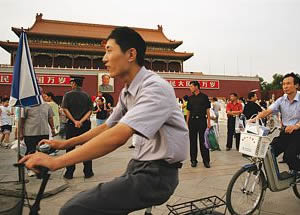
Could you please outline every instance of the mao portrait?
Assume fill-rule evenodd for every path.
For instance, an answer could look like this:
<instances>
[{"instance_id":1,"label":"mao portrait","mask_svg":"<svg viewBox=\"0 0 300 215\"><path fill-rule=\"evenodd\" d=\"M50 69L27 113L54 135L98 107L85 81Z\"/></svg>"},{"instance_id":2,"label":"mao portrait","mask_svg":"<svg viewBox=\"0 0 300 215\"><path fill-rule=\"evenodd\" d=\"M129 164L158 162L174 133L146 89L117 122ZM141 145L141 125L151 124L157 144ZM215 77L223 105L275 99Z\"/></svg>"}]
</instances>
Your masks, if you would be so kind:
<instances>
[{"instance_id":1,"label":"mao portrait","mask_svg":"<svg viewBox=\"0 0 300 215\"><path fill-rule=\"evenodd\" d=\"M110 77L107 73L100 73L98 76L98 81L99 85L98 90L102 92L114 92L114 79Z\"/></svg>"}]
</instances>

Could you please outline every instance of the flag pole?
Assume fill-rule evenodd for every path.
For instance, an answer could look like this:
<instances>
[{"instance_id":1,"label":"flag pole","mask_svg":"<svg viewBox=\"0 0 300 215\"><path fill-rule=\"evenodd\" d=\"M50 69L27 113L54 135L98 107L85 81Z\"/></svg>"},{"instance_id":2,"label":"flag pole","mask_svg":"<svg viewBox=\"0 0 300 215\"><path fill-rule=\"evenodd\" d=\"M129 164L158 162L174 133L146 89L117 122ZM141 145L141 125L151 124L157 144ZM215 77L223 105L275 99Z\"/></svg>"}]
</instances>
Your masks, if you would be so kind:
<instances>
[{"instance_id":1,"label":"flag pole","mask_svg":"<svg viewBox=\"0 0 300 215\"><path fill-rule=\"evenodd\" d=\"M23 108L41 104L42 102L38 84L35 73L32 63L26 32L22 28L22 32L20 38L15 61L14 64L13 80L11 90L11 94L10 103L12 106L19 107L18 126L17 125L18 133L18 141L17 156L18 162L22 158L21 151L21 142L20 138L21 130L21 124ZM19 166L19 181L24 180L24 166Z\"/></svg>"},{"instance_id":2,"label":"flag pole","mask_svg":"<svg viewBox=\"0 0 300 215\"><path fill-rule=\"evenodd\" d=\"M18 141L17 154L17 161L18 163L21 158L20 149L20 136L21 132L20 132L21 116L21 107L17 107L15 108L19 108L18 119L18 123L17 127L18 131L17 133L18 137ZM19 182L23 184L25 183L25 167L23 166L19 166L18 169L18 174ZM25 33L24 32L23 26L21 29L22 33L21 34Z\"/></svg>"},{"instance_id":3,"label":"flag pole","mask_svg":"<svg viewBox=\"0 0 300 215\"><path fill-rule=\"evenodd\" d=\"M16 107L19 108L18 121L17 129L18 129L17 133L18 137L18 142L17 159L17 163L22 157L20 151L21 151L20 148L21 142L20 138L21 130L20 132L21 125L20 127L21 121L21 107ZM19 182L20 182L24 183L25 181L25 170L23 166L19 166L18 169Z\"/></svg>"}]
</instances>

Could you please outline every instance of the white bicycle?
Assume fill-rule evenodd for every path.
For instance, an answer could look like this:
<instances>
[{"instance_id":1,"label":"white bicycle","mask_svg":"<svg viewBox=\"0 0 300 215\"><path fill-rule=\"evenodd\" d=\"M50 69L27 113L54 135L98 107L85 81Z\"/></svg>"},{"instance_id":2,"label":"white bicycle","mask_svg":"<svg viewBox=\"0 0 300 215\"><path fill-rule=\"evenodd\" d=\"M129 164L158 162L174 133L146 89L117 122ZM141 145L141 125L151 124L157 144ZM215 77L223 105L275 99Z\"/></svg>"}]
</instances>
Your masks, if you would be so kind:
<instances>
[{"instance_id":1,"label":"white bicycle","mask_svg":"<svg viewBox=\"0 0 300 215\"><path fill-rule=\"evenodd\" d=\"M279 192L291 188L296 196L296 197L300 199L300 172L295 171L291 173L287 172L280 172L278 166L276 158L272 151L272 146L269 146L267 150L265 158L253 157L250 159L251 163L245 165L239 170L235 174L232 178L228 186L226 196L226 200L228 209L232 214L239 215L249 215L253 213L260 208L263 203L265 193L267 188L274 192Z\"/></svg>"}]
</instances>

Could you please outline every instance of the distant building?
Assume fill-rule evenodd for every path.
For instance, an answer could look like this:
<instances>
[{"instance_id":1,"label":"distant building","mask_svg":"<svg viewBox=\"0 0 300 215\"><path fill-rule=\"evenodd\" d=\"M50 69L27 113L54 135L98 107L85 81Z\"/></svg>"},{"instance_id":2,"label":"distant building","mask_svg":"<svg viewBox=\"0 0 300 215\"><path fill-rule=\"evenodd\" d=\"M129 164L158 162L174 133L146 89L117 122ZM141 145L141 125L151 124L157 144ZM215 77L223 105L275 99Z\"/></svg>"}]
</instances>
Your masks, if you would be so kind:
<instances>
[{"instance_id":1,"label":"distant building","mask_svg":"<svg viewBox=\"0 0 300 215\"><path fill-rule=\"evenodd\" d=\"M37 14L35 22L31 28L24 29L27 33L32 56L33 64L36 67L75 68L98 69L105 69L101 59L105 53L104 43L110 32L118 26L80 23L43 19L43 14ZM183 72L183 62L193 56L193 53L177 52L174 50L184 42L169 39L164 35L162 26L158 26L158 29L133 28L143 37L147 44L146 58L145 63L146 68L156 71L160 71ZM18 42L1 41L0 46L11 54L11 65L13 65L18 45ZM12 27L12 31L19 37L22 31L21 28Z\"/></svg>"},{"instance_id":2,"label":"distant building","mask_svg":"<svg viewBox=\"0 0 300 215\"><path fill-rule=\"evenodd\" d=\"M12 27L12 31L19 37L22 31L27 32L30 50L31 50L32 60L40 85L42 85L45 91L51 91L56 95L63 96L65 92L70 91L69 82L69 76L73 74L84 75L85 79L83 88L91 95L96 95L100 85L98 76L107 73L103 64L102 59L105 53L105 40L113 29L118 26L60 21L43 19L43 14L37 14L35 22L31 28L25 29ZM169 81L174 86L177 97L181 97L186 94L190 94L188 87L190 80L199 80L204 91L210 96L227 97L230 92L237 92L242 96L246 96L249 90L259 89L259 79L256 77L245 77L204 75L201 73L184 73L183 62L192 57L194 53L178 52L174 50L184 42L169 39L164 35L162 25L156 29L132 28L140 33L146 42L147 46L145 61L145 67L154 71ZM0 41L0 46L11 54L10 66L6 65L0 66L0 96L9 95L13 68L18 42ZM110 93L116 101L123 86L122 82L117 78L113 80L114 92Z\"/></svg>"}]
</instances>

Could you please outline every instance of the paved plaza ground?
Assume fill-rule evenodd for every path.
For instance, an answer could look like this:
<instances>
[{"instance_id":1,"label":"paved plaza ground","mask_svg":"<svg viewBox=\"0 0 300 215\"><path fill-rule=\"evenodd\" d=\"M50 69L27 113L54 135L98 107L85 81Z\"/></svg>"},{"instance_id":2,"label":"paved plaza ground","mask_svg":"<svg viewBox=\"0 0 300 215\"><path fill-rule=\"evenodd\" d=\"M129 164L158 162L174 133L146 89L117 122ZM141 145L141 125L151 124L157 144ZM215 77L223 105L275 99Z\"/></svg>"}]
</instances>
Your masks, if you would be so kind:
<instances>
[{"instance_id":1,"label":"paved plaza ground","mask_svg":"<svg viewBox=\"0 0 300 215\"><path fill-rule=\"evenodd\" d=\"M171 204L180 203L205 197L213 195L224 197L229 181L235 172L244 164L248 162L237 150L225 151L226 133L226 120L220 121L220 140L222 151L211 152L211 169L205 169L201 161L196 168L191 168L188 160L184 162L184 166L180 171L180 182L175 192L165 205L158 206L153 209L153 214L156 215L168 214L168 210L166 204ZM66 183L70 186L65 190L57 194L42 200L40 215L53 215L57 214L61 206L74 195L79 192L95 186L99 183L108 181L122 174L125 169L127 164L131 157L132 149L129 149L130 141L128 143L112 153L102 158L94 160L93 165L95 176L89 179L84 179L82 170L84 165L78 164L74 175L74 179L66 181L63 178L63 169L52 174L49 184L62 184ZM269 189L267 191L261 214L266 215L279 215L283 214L290 215L296 215L300 214L300 200L296 198L291 189L276 193L272 193ZM0 182L4 181L17 180L17 171L11 166L16 160L16 153L11 150L0 148ZM144 214L144 210L131 213L132 214L139 215ZM31 178L28 179L32 182L39 179ZM28 214L28 209L25 207L24 214ZM280 168L286 168L284 164L280 164ZM35 183L37 188L39 184Z\"/></svg>"}]
</instances>

